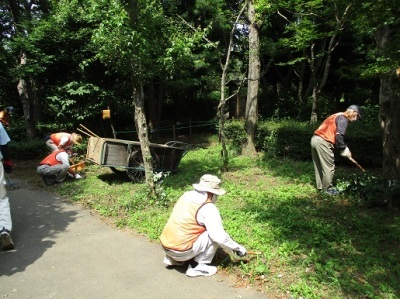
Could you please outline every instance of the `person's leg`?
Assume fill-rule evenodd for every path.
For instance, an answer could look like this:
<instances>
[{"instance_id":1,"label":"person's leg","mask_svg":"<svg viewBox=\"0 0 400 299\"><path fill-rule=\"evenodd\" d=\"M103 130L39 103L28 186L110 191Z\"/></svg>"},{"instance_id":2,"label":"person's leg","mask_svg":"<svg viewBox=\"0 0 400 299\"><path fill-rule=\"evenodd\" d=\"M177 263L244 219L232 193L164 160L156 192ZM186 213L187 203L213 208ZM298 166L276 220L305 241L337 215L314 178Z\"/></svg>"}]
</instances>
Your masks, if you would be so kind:
<instances>
[{"instance_id":1,"label":"person's leg","mask_svg":"<svg viewBox=\"0 0 400 299\"><path fill-rule=\"evenodd\" d=\"M58 148L53 142L50 138L46 141L46 144L52 152L58 150Z\"/></svg>"},{"instance_id":2,"label":"person's leg","mask_svg":"<svg viewBox=\"0 0 400 299\"><path fill-rule=\"evenodd\" d=\"M207 231L203 232L199 237L193 245L192 251L194 258L189 264L188 268L185 274L190 277L205 276L211 276L217 273L217 267L215 266L209 265L212 261L214 257L219 246L216 242L212 241L209 236Z\"/></svg>"},{"instance_id":3,"label":"person's leg","mask_svg":"<svg viewBox=\"0 0 400 299\"><path fill-rule=\"evenodd\" d=\"M4 170L2 164L0 167L0 240L1 246L3 250L10 250L14 248L14 244L11 237L12 223L10 208L9 200L6 194L6 181L4 175Z\"/></svg>"},{"instance_id":4,"label":"person's leg","mask_svg":"<svg viewBox=\"0 0 400 299\"><path fill-rule=\"evenodd\" d=\"M318 154L317 149L318 145L316 139L320 137L318 137L314 135L311 139L311 151L314 169L316 185L316 187L318 190L322 190L322 176L323 178L322 172L322 168L319 155Z\"/></svg>"},{"instance_id":5,"label":"person's leg","mask_svg":"<svg viewBox=\"0 0 400 299\"><path fill-rule=\"evenodd\" d=\"M315 148L316 152L319 157L320 168L322 173L322 189L326 190L332 186L333 179L335 171L334 154L333 150L334 146L330 143L321 138L317 137L314 141L315 141Z\"/></svg>"},{"instance_id":6,"label":"person's leg","mask_svg":"<svg viewBox=\"0 0 400 299\"><path fill-rule=\"evenodd\" d=\"M51 167L48 165L41 165L37 167L37 172L42 178L44 182L47 186L55 184L55 180L56 176L55 174L51 174Z\"/></svg>"},{"instance_id":7,"label":"person's leg","mask_svg":"<svg viewBox=\"0 0 400 299\"><path fill-rule=\"evenodd\" d=\"M184 252L169 250L164 250L167 256L175 261L187 261L193 259L198 263L211 263L212 260L219 246L218 244L214 242L210 239L207 231L204 231L194 243L191 249Z\"/></svg>"},{"instance_id":8,"label":"person's leg","mask_svg":"<svg viewBox=\"0 0 400 299\"><path fill-rule=\"evenodd\" d=\"M69 167L69 165L63 164L60 164L53 166L55 168L52 170L56 172L56 182L61 183L66 179Z\"/></svg>"},{"instance_id":9,"label":"person's leg","mask_svg":"<svg viewBox=\"0 0 400 299\"><path fill-rule=\"evenodd\" d=\"M164 260L164 264L168 266L177 265L176 262L180 262L189 261L189 265L187 270L186 275L190 277L205 276L209 276L214 275L217 271L217 267L209 265L214 257L219 245L210 239L207 231L206 231L200 235L193 245L192 249L184 252L173 251L164 249L166 256Z\"/></svg>"},{"instance_id":10,"label":"person's leg","mask_svg":"<svg viewBox=\"0 0 400 299\"><path fill-rule=\"evenodd\" d=\"M218 244L211 240L207 231L206 231L200 235L193 245L193 246L192 250L195 262L196 262L200 264L207 264L211 263L216 253L219 246Z\"/></svg>"}]
</instances>

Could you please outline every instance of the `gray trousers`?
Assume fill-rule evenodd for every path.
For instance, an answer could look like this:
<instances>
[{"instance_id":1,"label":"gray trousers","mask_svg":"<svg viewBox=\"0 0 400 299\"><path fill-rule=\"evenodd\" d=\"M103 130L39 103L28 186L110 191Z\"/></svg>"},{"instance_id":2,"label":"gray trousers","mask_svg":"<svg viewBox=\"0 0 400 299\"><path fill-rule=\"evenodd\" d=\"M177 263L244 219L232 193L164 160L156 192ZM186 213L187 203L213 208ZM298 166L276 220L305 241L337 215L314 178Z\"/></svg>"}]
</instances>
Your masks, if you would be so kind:
<instances>
[{"instance_id":1,"label":"gray trousers","mask_svg":"<svg viewBox=\"0 0 400 299\"><path fill-rule=\"evenodd\" d=\"M332 186L332 183L335 171L334 154L334 145L331 143L316 135L311 138L311 150L314 168L315 173L316 185L318 190L326 189Z\"/></svg>"},{"instance_id":2,"label":"gray trousers","mask_svg":"<svg viewBox=\"0 0 400 299\"><path fill-rule=\"evenodd\" d=\"M53 166L45 165L41 165L37 167L37 173L41 175L43 178L47 178L48 179L53 180L58 183L60 183L64 181L67 175L69 165L65 164L58 164Z\"/></svg>"}]
</instances>

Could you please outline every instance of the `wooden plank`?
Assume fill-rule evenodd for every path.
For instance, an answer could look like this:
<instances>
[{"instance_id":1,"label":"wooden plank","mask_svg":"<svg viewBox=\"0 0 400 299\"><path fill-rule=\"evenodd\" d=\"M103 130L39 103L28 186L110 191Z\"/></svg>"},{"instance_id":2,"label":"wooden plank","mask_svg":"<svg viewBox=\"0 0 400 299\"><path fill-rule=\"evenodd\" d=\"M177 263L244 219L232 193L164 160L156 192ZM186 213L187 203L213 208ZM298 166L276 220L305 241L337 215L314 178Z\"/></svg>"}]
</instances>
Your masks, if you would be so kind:
<instances>
[{"instance_id":1,"label":"wooden plank","mask_svg":"<svg viewBox=\"0 0 400 299\"><path fill-rule=\"evenodd\" d=\"M101 165L102 155L102 150L104 142L104 139L95 137L90 137L88 143L86 157L89 160L99 165Z\"/></svg>"},{"instance_id":2,"label":"wooden plank","mask_svg":"<svg viewBox=\"0 0 400 299\"><path fill-rule=\"evenodd\" d=\"M127 146L128 145L119 143L107 141L104 143L103 154L103 158L102 165L121 166L126 166L127 164L128 153L127 152Z\"/></svg>"}]
</instances>

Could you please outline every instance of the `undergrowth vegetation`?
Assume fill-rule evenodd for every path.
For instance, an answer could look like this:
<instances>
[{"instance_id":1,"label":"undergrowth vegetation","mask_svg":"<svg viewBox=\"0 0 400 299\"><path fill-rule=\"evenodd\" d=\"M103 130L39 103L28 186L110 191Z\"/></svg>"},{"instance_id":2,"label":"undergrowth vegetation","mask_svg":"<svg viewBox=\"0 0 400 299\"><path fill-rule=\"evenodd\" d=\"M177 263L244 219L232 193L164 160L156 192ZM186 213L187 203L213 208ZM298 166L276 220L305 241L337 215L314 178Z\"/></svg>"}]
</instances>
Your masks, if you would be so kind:
<instances>
[{"instance_id":1,"label":"undergrowth vegetation","mask_svg":"<svg viewBox=\"0 0 400 299\"><path fill-rule=\"evenodd\" d=\"M237 275L237 285L251 285L266 293L268 298L400 298L400 216L398 212L371 205L357 191L353 178L358 176L362 192L368 194L368 182L353 165L340 166L335 176L342 192L339 196L333 197L315 192L313 167L311 161L299 161L260 155L256 161L240 156L230 158L229 171L220 174L220 146L214 143L204 149L191 150L182 160L177 173L166 175L159 184L159 198L148 200L146 186L133 183L125 176L118 176L106 168L90 164L84 171L85 179L46 188L94 210L117 226L130 228L156 242L176 201L183 192L191 189L203 174L210 173L219 176L227 193L218 199L217 204L222 215L226 231L237 241L254 253L242 258L220 251L214 262L222 273ZM29 180L39 186L44 186L37 176L28 176ZM372 194L377 197L381 196L378 187Z\"/></svg>"}]
</instances>

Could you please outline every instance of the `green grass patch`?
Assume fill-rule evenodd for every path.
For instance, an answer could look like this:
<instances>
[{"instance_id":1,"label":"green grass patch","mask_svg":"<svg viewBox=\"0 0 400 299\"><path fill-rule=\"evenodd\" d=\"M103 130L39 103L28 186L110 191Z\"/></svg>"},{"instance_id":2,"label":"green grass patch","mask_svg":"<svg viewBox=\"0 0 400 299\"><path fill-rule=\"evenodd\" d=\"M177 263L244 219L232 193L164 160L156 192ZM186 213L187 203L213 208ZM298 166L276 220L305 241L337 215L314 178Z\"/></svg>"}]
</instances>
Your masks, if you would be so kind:
<instances>
[{"instance_id":1,"label":"green grass patch","mask_svg":"<svg viewBox=\"0 0 400 299\"><path fill-rule=\"evenodd\" d=\"M161 185L162 197L158 200L148 200L146 186L133 183L125 176L118 176L106 168L90 165L85 170L86 179L64 184L52 190L96 211L119 227L128 227L157 241L175 202L184 191L190 190L204 173L217 174L223 180L223 187L229 192L218 199L217 204L220 209L226 231L249 250L258 251L262 253L239 259L233 256L217 256L216 263L222 271L237 274L239 282L254 284L272 298L400 298L400 214L396 211L362 205L356 194L345 192L335 198L315 192L312 162L264 157L254 160L239 156L230 158L229 171L220 174L220 146L212 143L208 148L190 151L182 160L177 173L166 176ZM349 169L339 167L336 177L342 183L348 179ZM351 167L350 172L355 173L355 169Z\"/></svg>"}]
</instances>

